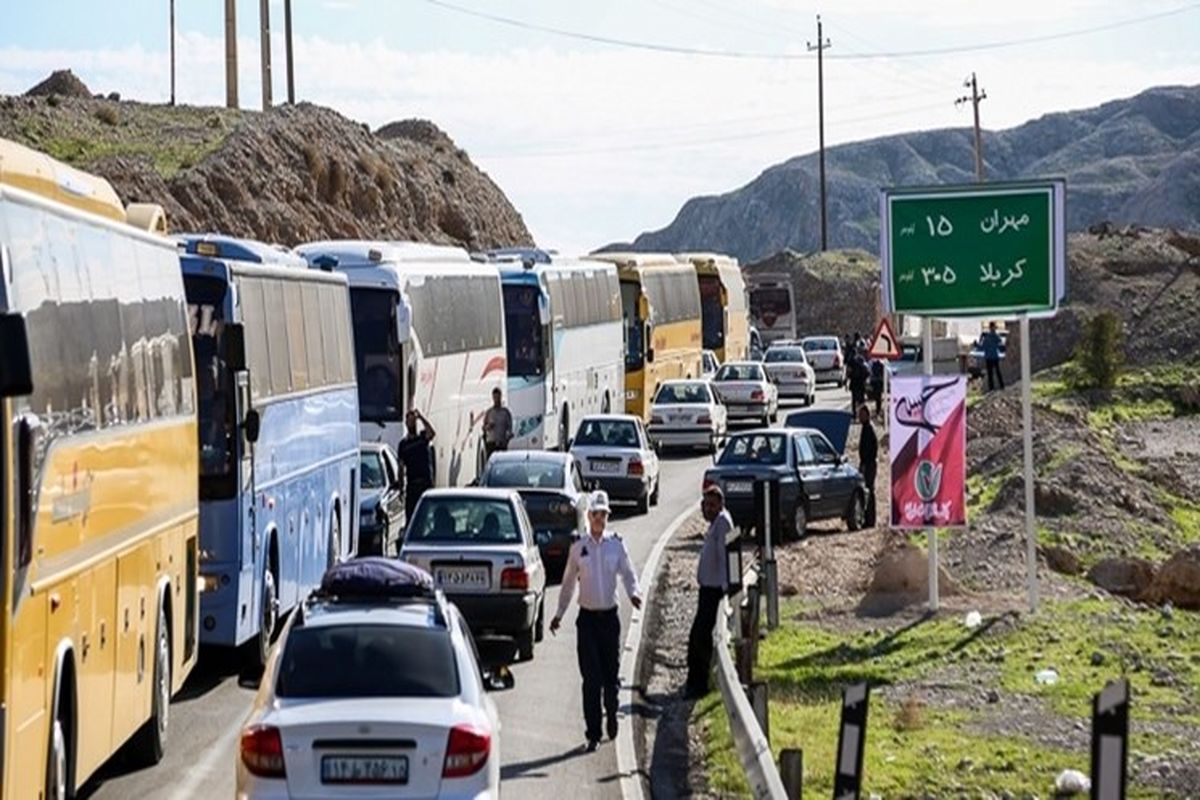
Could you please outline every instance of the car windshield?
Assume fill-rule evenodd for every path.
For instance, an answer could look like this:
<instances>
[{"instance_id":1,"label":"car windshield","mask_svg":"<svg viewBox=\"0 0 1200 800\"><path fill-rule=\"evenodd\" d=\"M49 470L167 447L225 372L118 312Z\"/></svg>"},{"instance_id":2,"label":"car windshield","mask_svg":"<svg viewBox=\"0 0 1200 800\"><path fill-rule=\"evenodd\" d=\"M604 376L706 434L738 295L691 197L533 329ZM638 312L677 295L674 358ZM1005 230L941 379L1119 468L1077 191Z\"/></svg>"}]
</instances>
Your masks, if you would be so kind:
<instances>
[{"instance_id":1,"label":"car windshield","mask_svg":"<svg viewBox=\"0 0 1200 800\"><path fill-rule=\"evenodd\" d=\"M440 698L456 696L460 691L458 671L450 636L447 630L397 625L362 624L296 627L287 636L280 662L276 693L280 698L360 698L383 697Z\"/></svg>"},{"instance_id":2,"label":"car windshield","mask_svg":"<svg viewBox=\"0 0 1200 800\"><path fill-rule=\"evenodd\" d=\"M777 434L756 433L735 436L724 449L718 461L719 465L758 464L765 465L782 465L786 463L786 434Z\"/></svg>"},{"instance_id":3,"label":"car windshield","mask_svg":"<svg viewBox=\"0 0 1200 800\"><path fill-rule=\"evenodd\" d=\"M720 368L713 379L719 381L757 381L763 379L762 371L760 366L756 364L728 364Z\"/></svg>"},{"instance_id":4,"label":"car windshield","mask_svg":"<svg viewBox=\"0 0 1200 800\"><path fill-rule=\"evenodd\" d=\"M836 339L828 338L820 339L807 339L802 342L803 349L807 352L821 352L836 351L838 348L838 343Z\"/></svg>"},{"instance_id":5,"label":"car windshield","mask_svg":"<svg viewBox=\"0 0 1200 800\"><path fill-rule=\"evenodd\" d=\"M581 425L574 441L575 445L593 446L634 447L639 447L638 435L636 425L630 420L585 420Z\"/></svg>"},{"instance_id":6,"label":"car windshield","mask_svg":"<svg viewBox=\"0 0 1200 800\"><path fill-rule=\"evenodd\" d=\"M376 451L364 451L361 455L361 487L365 489L379 489L386 487L386 473L380 453Z\"/></svg>"},{"instance_id":7,"label":"car windshield","mask_svg":"<svg viewBox=\"0 0 1200 800\"><path fill-rule=\"evenodd\" d=\"M653 402L657 404L707 404L712 401L707 385L700 383L685 383L683 384L665 384L661 386Z\"/></svg>"},{"instance_id":8,"label":"car windshield","mask_svg":"<svg viewBox=\"0 0 1200 800\"><path fill-rule=\"evenodd\" d=\"M561 489L564 484L565 469L561 462L541 460L524 460L520 461L493 461L487 468L483 485L490 487L517 488L540 488Z\"/></svg>"},{"instance_id":9,"label":"car windshield","mask_svg":"<svg viewBox=\"0 0 1200 800\"><path fill-rule=\"evenodd\" d=\"M423 498L406 533L406 542L451 542L465 544L519 543L521 539L520 529L511 504L507 499L450 496L428 497Z\"/></svg>"},{"instance_id":10,"label":"car windshield","mask_svg":"<svg viewBox=\"0 0 1200 800\"><path fill-rule=\"evenodd\" d=\"M805 350L798 348L774 348L768 350L764 358L764 363L793 362L806 362Z\"/></svg>"}]
</instances>

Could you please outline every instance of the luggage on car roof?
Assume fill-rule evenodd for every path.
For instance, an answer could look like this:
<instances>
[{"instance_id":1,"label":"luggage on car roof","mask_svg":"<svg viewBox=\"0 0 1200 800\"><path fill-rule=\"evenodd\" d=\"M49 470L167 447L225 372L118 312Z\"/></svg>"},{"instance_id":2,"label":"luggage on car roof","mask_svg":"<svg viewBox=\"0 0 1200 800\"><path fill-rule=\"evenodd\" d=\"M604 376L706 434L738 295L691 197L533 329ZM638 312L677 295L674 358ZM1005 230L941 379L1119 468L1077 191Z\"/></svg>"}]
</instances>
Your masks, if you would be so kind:
<instances>
[{"instance_id":1,"label":"luggage on car roof","mask_svg":"<svg viewBox=\"0 0 1200 800\"><path fill-rule=\"evenodd\" d=\"M384 557L374 556L353 559L333 566L327 570L322 579L320 590L322 594L363 597L411 597L432 595L436 589L431 575L423 569L399 560Z\"/></svg>"}]
</instances>

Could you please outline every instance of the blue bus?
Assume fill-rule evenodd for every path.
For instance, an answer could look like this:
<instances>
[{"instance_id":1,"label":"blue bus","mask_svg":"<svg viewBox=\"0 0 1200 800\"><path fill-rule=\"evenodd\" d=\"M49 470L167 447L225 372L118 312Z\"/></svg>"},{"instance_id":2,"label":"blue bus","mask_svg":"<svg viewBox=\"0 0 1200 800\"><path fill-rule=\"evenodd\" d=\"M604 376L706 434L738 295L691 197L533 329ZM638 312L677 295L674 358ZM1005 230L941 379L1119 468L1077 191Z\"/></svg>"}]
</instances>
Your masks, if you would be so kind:
<instances>
[{"instance_id":1,"label":"blue bus","mask_svg":"<svg viewBox=\"0 0 1200 800\"><path fill-rule=\"evenodd\" d=\"M199 425L201 643L233 647L247 644L245 654L252 664L262 664L281 617L301 601L331 564L351 556L357 543L359 445L356 376L347 281L344 275L308 269L303 258L260 243L210 235L181 237L181 261L195 359Z\"/></svg>"}]
</instances>

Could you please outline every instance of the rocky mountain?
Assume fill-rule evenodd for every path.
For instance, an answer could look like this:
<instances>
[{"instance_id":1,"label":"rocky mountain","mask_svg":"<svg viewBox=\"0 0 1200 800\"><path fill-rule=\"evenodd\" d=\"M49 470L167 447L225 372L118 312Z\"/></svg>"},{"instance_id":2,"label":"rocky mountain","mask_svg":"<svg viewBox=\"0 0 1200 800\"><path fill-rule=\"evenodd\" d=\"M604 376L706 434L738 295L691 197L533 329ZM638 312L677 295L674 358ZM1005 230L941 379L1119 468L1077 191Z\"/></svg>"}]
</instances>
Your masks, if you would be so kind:
<instances>
[{"instance_id":1,"label":"rocky mountain","mask_svg":"<svg viewBox=\"0 0 1200 800\"><path fill-rule=\"evenodd\" d=\"M1065 175L1068 182L1067 222L1071 230L1083 230L1100 221L1200 230L1200 86L1154 88L1137 95L1084 110L1050 114L1008 130L983 132L983 148L989 180ZM639 235L633 243L614 248L656 251L714 250L729 253L747 263L788 248L807 252L819 248L818 164L815 152L772 166L750 183L727 194L690 199L667 228ZM961 128L914 132L833 147L826 152L830 246L878 250L878 191L880 187L970 182L975 177L971 129Z\"/></svg>"},{"instance_id":2,"label":"rocky mountain","mask_svg":"<svg viewBox=\"0 0 1200 800\"><path fill-rule=\"evenodd\" d=\"M435 124L418 119L389 124L377 134L331 110L308 104L281 106L264 113L200 107L148 105L91 96L77 77L59 72L23 97L0 97L0 137L10 138L109 179L124 202L156 202L166 207L173 231L215 231L289 245L324 238L382 238L456 244L472 249L531 244L532 238L522 219L500 189Z\"/></svg>"}]
</instances>

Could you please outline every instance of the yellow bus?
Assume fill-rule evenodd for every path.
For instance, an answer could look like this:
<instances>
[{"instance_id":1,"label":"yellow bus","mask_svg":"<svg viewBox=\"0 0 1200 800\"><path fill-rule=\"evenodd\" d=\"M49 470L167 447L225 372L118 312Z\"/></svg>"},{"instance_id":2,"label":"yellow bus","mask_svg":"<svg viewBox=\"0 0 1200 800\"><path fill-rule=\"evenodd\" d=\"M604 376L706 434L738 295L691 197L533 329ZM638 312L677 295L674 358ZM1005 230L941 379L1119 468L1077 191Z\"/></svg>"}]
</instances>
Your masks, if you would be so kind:
<instances>
[{"instance_id":1,"label":"yellow bus","mask_svg":"<svg viewBox=\"0 0 1200 800\"><path fill-rule=\"evenodd\" d=\"M0 140L0 665L0 795L5 800L66 799L125 742L133 758L151 764L163 757L170 702L197 659L198 463L193 359L179 259L172 241L131 227L109 184L11 142Z\"/></svg>"},{"instance_id":2,"label":"yellow bus","mask_svg":"<svg viewBox=\"0 0 1200 800\"><path fill-rule=\"evenodd\" d=\"M667 254L622 253L598 253L590 257L617 265L626 335L625 384L626 412L648 420L651 402L659 384L668 379L699 377L701 373L701 322L700 299L695 267Z\"/></svg>"},{"instance_id":3,"label":"yellow bus","mask_svg":"<svg viewBox=\"0 0 1200 800\"><path fill-rule=\"evenodd\" d=\"M745 283L737 260L721 254L707 253L685 253L678 256L694 265L697 275L701 305L703 347L714 352L720 362L746 360L749 356L749 318Z\"/></svg>"}]
</instances>

